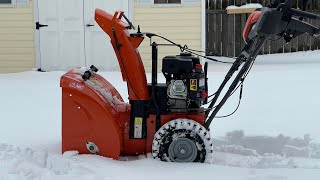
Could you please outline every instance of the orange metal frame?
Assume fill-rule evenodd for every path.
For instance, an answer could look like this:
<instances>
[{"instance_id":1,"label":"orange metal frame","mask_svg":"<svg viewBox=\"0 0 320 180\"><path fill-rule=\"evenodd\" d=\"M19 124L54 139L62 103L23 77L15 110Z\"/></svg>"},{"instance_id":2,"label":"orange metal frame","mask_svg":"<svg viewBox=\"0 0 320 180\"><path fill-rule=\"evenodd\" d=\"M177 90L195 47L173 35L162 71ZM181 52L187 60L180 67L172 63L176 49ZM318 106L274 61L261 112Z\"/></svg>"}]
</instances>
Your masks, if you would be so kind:
<instances>
[{"instance_id":1,"label":"orange metal frame","mask_svg":"<svg viewBox=\"0 0 320 180\"><path fill-rule=\"evenodd\" d=\"M108 34L111 40L111 43L114 49L118 59L122 74L123 80L128 83L129 95L129 100L146 100L150 99L144 67L139 53L137 49L144 38L142 37L131 37L127 29L128 25L120 20L123 16L123 12L116 12L113 16L103 10L97 9L95 12L95 18L96 22L100 25L104 32ZM117 44L121 46L121 48L117 48Z\"/></svg>"}]
</instances>

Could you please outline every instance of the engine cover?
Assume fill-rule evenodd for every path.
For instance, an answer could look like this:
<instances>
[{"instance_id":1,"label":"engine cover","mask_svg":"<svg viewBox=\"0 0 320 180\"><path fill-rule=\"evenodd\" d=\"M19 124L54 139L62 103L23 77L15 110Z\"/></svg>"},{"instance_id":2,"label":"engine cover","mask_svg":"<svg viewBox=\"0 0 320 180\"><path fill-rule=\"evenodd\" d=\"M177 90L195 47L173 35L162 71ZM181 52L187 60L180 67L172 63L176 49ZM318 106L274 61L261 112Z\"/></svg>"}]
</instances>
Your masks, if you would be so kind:
<instances>
[{"instance_id":1,"label":"engine cover","mask_svg":"<svg viewBox=\"0 0 320 180\"><path fill-rule=\"evenodd\" d=\"M166 79L167 89L167 109L172 112L186 112L199 109L203 104L206 97L202 96L206 90L205 85L206 83L205 74L202 69L199 58L187 53L183 53L176 56L167 56L163 58L162 67L162 71Z\"/></svg>"}]
</instances>

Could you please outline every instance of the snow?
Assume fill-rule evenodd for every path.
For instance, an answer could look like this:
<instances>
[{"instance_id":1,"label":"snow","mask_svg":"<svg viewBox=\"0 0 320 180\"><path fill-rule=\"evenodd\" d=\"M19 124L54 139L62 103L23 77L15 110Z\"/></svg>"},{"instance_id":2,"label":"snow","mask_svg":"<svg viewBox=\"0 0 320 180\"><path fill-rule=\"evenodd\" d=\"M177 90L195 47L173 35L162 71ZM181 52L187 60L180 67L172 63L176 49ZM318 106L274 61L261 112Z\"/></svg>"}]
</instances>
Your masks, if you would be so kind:
<instances>
[{"instance_id":1,"label":"snow","mask_svg":"<svg viewBox=\"0 0 320 180\"><path fill-rule=\"evenodd\" d=\"M83 73L89 69L87 68L83 67L79 69L74 69L74 73L78 74L76 75L77 79L83 82L83 80L85 84L92 89L93 89L99 92L104 98L106 103L107 103L111 105L114 107L125 102L120 101L116 96L113 96L111 92L107 89L103 87L104 86L100 84L95 81L93 81L90 79L89 79L85 81L82 78ZM94 73L93 71L92 73Z\"/></svg>"},{"instance_id":2,"label":"snow","mask_svg":"<svg viewBox=\"0 0 320 180\"><path fill-rule=\"evenodd\" d=\"M227 7L226 10L236 9L240 9L253 8L260 8L264 7L260 4L258 3L250 3L245 5L239 6L232 5Z\"/></svg>"},{"instance_id":3,"label":"snow","mask_svg":"<svg viewBox=\"0 0 320 180\"><path fill-rule=\"evenodd\" d=\"M214 139L214 163L221 165L225 165L241 167L260 168L283 168L287 167L294 168L320 168L320 159L318 155L320 144L316 144L309 141L309 139L295 138L286 137L282 135L273 137L269 136L245 136L242 131L234 131L227 134L224 138Z\"/></svg>"},{"instance_id":4,"label":"snow","mask_svg":"<svg viewBox=\"0 0 320 180\"><path fill-rule=\"evenodd\" d=\"M167 163L154 160L150 158L146 158L132 161L117 161L93 155L79 155L75 152L69 152L62 155L54 154L48 154L43 150L36 150L21 146L19 147L5 144L1 144L0 147L0 168L0 180L17 180L32 179L41 180L39 179L52 180L56 179L63 180L78 179L82 180L93 179L91 180L132 179L164 179L168 178L173 179L188 179L192 180L196 178L203 179L210 179L214 178L226 180L251 180L288 179L293 180L308 179L318 179L320 176L320 171L311 166L310 168L303 168L295 167L294 164L304 164L311 161L288 160L288 162L278 162L277 157L263 160L260 164L261 168L264 164L272 163L276 165L274 168L264 169L241 167L243 168L233 167L229 165L240 166L245 166L256 163L257 159L251 159L235 155L229 156L217 153L216 156L225 161L230 162L226 165L196 164L189 164ZM292 164L292 168L281 168L285 163Z\"/></svg>"},{"instance_id":5,"label":"snow","mask_svg":"<svg viewBox=\"0 0 320 180\"><path fill-rule=\"evenodd\" d=\"M247 78L244 84L243 96L240 108L234 116L223 119L215 119L212 131L217 135L221 136L228 132L238 129L244 129L248 135L277 135L281 133L294 137L302 137L306 134L310 134L313 139L320 142L320 131L316 128L312 128L313 125L319 124L319 115L318 110L320 99L320 87L318 82L320 82L319 69L320 65L319 56L319 51L314 52L307 52L304 57L302 53L294 53L286 55L281 59L274 55L263 56L258 58L256 64ZM210 79L211 85L217 87L223 77L220 72L225 72L227 68L213 63L209 68L213 71L209 76L216 76ZM235 93L234 97L229 100L220 113L220 115L228 114L234 110L238 102L238 93Z\"/></svg>"},{"instance_id":6,"label":"snow","mask_svg":"<svg viewBox=\"0 0 320 180\"><path fill-rule=\"evenodd\" d=\"M160 162L151 158L151 156L123 157L121 162L102 157L91 155L80 155L75 151L67 152L61 155L61 90L59 86L60 76L65 72L28 72L9 74L0 74L0 97L1 101L0 110L0 180L29 180L74 179L81 180L90 179L94 180L125 179L199 179L248 180L289 179L291 180L310 179L316 180L320 178L320 134L319 128L320 86L320 51L312 51L297 53L260 56L245 82L242 102L240 108L235 115L224 119L215 119L211 127L211 135L214 139L214 164L181 164ZM226 71L231 66L210 63L209 74L210 92L213 93L222 80ZM110 81L127 102L127 87L122 81L121 72L104 72L99 73ZM233 111L238 102L238 96L236 92L219 114L224 115ZM164 78L159 73L159 80L163 82ZM219 58L225 60L231 59Z\"/></svg>"}]
</instances>

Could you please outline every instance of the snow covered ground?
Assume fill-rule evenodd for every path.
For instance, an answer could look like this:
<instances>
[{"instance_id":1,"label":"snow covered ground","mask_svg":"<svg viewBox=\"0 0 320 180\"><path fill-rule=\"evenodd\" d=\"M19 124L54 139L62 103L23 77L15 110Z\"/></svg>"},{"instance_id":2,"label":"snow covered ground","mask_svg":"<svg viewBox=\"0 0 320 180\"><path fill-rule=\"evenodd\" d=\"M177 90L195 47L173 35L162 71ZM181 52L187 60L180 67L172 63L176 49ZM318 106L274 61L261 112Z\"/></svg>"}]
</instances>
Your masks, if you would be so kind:
<instances>
[{"instance_id":1,"label":"snow covered ground","mask_svg":"<svg viewBox=\"0 0 320 180\"><path fill-rule=\"evenodd\" d=\"M260 56L245 83L242 102L240 108L235 115L224 119L216 119L211 126L211 130L215 145L214 164L181 164L160 162L144 156L134 157L125 157L121 158L128 161L116 161L101 157L89 155L79 155L75 152L68 152L63 155L60 154L61 144L61 90L59 86L59 78L65 72L51 72L47 73L33 72L28 72L12 74L0 74L0 101L0 180L31 180L76 179L80 180L147 179L202 179L243 180L283 180L320 179L320 133L319 129L320 121L319 109L320 105L320 51L296 53L282 55ZM221 82L228 67L227 65L220 65L211 63L209 67L210 91L213 92ZM104 72L100 73L113 84L127 100L126 84L122 83L120 72ZM233 111L238 102L238 95L236 92L219 114L224 115Z\"/></svg>"},{"instance_id":2,"label":"snow covered ground","mask_svg":"<svg viewBox=\"0 0 320 180\"><path fill-rule=\"evenodd\" d=\"M240 9L253 8L262 8L263 6L259 3L248 3L250 4L246 4L241 6L230 5L232 6L227 6L226 10L236 9Z\"/></svg>"}]
</instances>

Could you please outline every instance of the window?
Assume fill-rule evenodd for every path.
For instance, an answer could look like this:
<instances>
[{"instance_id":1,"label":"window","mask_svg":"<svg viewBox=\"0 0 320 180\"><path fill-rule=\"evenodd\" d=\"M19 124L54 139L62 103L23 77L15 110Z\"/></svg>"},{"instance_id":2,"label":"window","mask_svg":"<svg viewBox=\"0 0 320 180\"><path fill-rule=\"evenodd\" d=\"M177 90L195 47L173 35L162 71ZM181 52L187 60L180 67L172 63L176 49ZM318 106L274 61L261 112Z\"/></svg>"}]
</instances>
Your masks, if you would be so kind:
<instances>
[{"instance_id":1,"label":"window","mask_svg":"<svg viewBox=\"0 0 320 180\"><path fill-rule=\"evenodd\" d=\"M181 4L181 0L154 0L154 4Z\"/></svg>"},{"instance_id":2,"label":"window","mask_svg":"<svg viewBox=\"0 0 320 180\"><path fill-rule=\"evenodd\" d=\"M14 1L16 0L0 0L0 6L4 5L5 6L9 6L14 5Z\"/></svg>"}]
</instances>

